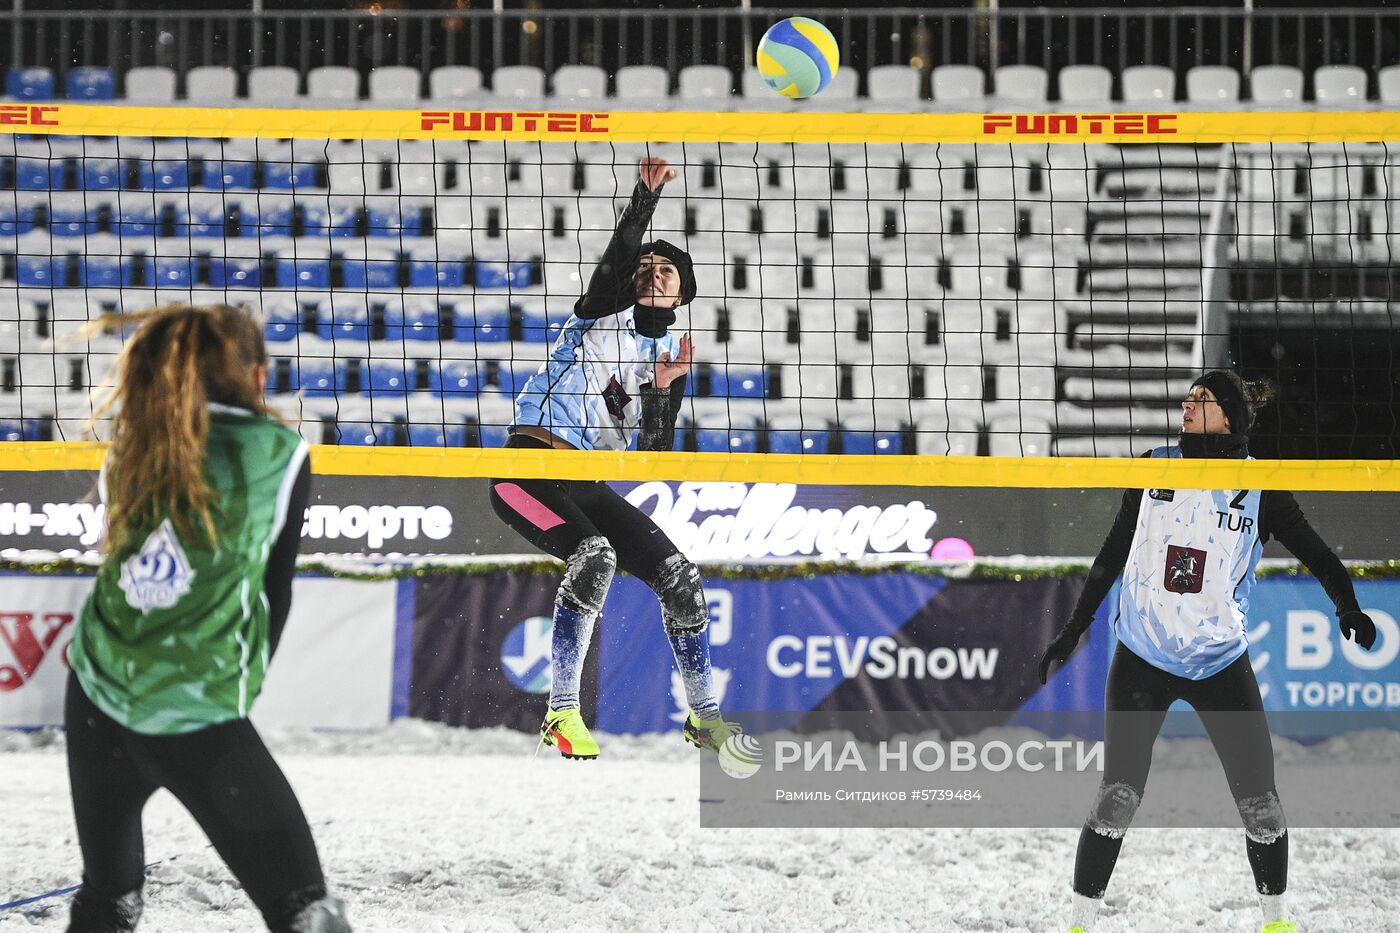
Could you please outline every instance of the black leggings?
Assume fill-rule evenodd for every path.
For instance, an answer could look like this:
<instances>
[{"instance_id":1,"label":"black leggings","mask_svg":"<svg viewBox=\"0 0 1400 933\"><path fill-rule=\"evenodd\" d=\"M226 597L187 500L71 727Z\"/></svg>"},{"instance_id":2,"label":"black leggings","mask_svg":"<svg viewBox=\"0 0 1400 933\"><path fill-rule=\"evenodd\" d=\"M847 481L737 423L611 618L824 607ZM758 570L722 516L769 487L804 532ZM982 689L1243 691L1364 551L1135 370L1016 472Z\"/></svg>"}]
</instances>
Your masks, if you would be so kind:
<instances>
[{"instance_id":1,"label":"black leggings","mask_svg":"<svg viewBox=\"0 0 1400 933\"><path fill-rule=\"evenodd\" d=\"M1105 703L1105 760L1100 795L1081 835L1075 870L1074 891L1092 897L1102 897L1121 847L1122 834L1146 788L1153 746L1171 704L1180 699L1196 710L1222 764L1232 794L1246 823L1248 855L1261 893L1281 894L1286 886L1287 834L1267 843L1256 840L1274 835L1266 829L1283 819L1275 788L1272 742L1258 686L1247 652L1219 673L1197 681L1183 678L1156 668L1119 643L1108 676ZM1130 788L1136 796L1127 795L1123 788Z\"/></svg>"},{"instance_id":2,"label":"black leggings","mask_svg":"<svg viewBox=\"0 0 1400 933\"><path fill-rule=\"evenodd\" d=\"M251 723L244 718L181 735L153 736L130 731L95 707L70 673L66 697L67 754L78 836L84 864L82 896L92 901L112 901L140 888L144 880L143 807L156 790L166 788L187 808L273 930L286 929L305 905L326 896L325 881L312 836L295 794ZM85 928L75 915L74 930Z\"/></svg>"},{"instance_id":3,"label":"black leggings","mask_svg":"<svg viewBox=\"0 0 1400 933\"><path fill-rule=\"evenodd\" d=\"M679 551L666 534L647 515L627 501L603 481L493 479L490 483L490 502L497 516L534 546L566 562L585 538L605 537L616 552L618 567L647 583L654 580L662 564ZM505 446L511 447L550 449L548 444L531 437L512 435Z\"/></svg>"}]
</instances>

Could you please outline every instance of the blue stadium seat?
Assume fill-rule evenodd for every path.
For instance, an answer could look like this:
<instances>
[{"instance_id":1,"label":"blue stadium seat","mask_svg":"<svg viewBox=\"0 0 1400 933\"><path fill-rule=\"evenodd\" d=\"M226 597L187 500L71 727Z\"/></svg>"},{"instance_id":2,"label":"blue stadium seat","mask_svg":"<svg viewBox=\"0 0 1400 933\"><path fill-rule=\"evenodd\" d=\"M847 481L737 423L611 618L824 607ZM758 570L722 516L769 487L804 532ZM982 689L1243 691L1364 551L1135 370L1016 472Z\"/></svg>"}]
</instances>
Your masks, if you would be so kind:
<instances>
[{"instance_id":1,"label":"blue stadium seat","mask_svg":"<svg viewBox=\"0 0 1400 933\"><path fill-rule=\"evenodd\" d=\"M773 453L794 454L808 453L817 454L826 454L829 448L829 432L825 430L800 429L794 428L770 429L768 433L769 451Z\"/></svg>"},{"instance_id":2,"label":"blue stadium seat","mask_svg":"<svg viewBox=\"0 0 1400 933\"><path fill-rule=\"evenodd\" d=\"M289 237L293 235L293 207L290 201L267 199L254 203L250 201L241 204L241 232L244 237Z\"/></svg>"},{"instance_id":3,"label":"blue stadium seat","mask_svg":"<svg viewBox=\"0 0 1400 933\"><path fill-rule=\"evenodd\" d=\"M896 431L877 431L843 430L842 435L842 452L849 454L903 454L903 435Z\"/></svg>"},{"instance_id":4,"label":"blue stadium seat","mask_svg":"<svg viewBox=\"0 0 1400 933\"><path fill-rule=\"evenodd\" d=\"M177 204L175 208L176 226L176 237L224 237L226 224L226 209L224 203L191 199L189 205Z\"/></svg>"},{"instance_id":5,"label":"blue stadium seat","mask_svg":"<svg viewBox=\"0 0 1400 933\"><path fill-rule=\"evenodd\" d=\"M123 174L122 166L119 160L108 158L85 158L83 162L82 177L82 187L87 190L116 190L122 188Z\"/></svg>"},{"instance_id":6,"label":"blue stadium seat","mask_svg":"<svg viewBox=\"0 0 1400 933\"><path fill-rule=\"evenodd\" d=\"M254 186L256 163L250 160L207 160L204 167L203 187L213 190L252 190Z\"/></svg>"},{"instance_id":7,"label":"blue stadium seat","mask_svg":"<svg viewBox=\"0 0 1400 933\"><path fill-rule=\"evenodd\" d=\"M19 420L6 419L0 422L0 442L19 441L26 440L24 433L24 423Z\"/></svg>"},{"instance_id":8,"label":"blue stadium seat","mask_svg":"<svg viewBox=\"0 0 1400 933\"><path fill-rule=\"evenodd\" d=\"M375 425L368 422L348 422L342 421L336 423L334 431L338 444L344 446L374 446L379 443ZM382 429L386 426L378 426Z\"/></svg>"},{"instance_id":9,"label":"blue stadium seat","mask_svg":"<svg viewBox=\"0 0 1400 933\"><path fill-rule=\"evenodd\" d=\"M405 339L436 342L440 339L439 308L431 304L415 305L404 310L402 317L402 332Z\"/></svg>"},{"instance_id":10,"label":"blue stadium seat","mask_svg":"<svg viewBox=\"0 0 1400 933\"><path fill-rule=\"evenodd\" d=\"M766 397L766 373L761 369L745 370L732 368L714 367L711 372L710 395L714 397L745 398L762 399Z\"/></svg>"},{"instance_id":11,"label":"blue stadium seat","mask_svg":"<svg viewBox=\"0 0 1400 933\"><path fill-rule=\"evenodd\" d=\"M56 202L52 204L50 218L50 232L53 237L68 237L83 236L97 232L96 210L90 211L81 204L63 203Z\"/></svg>"},{"instance_id":12,"label":"blue stadium seat","mask_svg":"<svg viewBox=\"0 0 1400 933\"><path fill-rule=\"evenodd\" d=\"M377 253L369 258L341 258L341 267L344 286L351 289L392 290L398 288L398 271L399 263L396 257L392 259Z\"/></svg>"},{"instance_id":13,"label":"blue stadium seat","mask_svg":"<svg viewBox=\"0 0 1400 933\"><path fill-rule=\"evenodd\" d=\"M7 203L0 199L0 235L7 236L23 235L34 230L34 215L32 206L23 204L17 205L11 200Z\"/></svg>"},{"instance_id":14,"label":"blue stadium seat","mask_svg":"<svg viewBox=\"0 0 1400 933\"><path fill-rule=\"evenodd\" d=\"M527 262L501 262L479 261L475 263L476 278L475 287L482 289L520 289L528 287L532 284L531 271L531 264Z\"/></svg>"},{"instance_id":15,"label":"blue stadium seat","mask_svg":"<svg viewBox=\"0 0 1400 933\"><path fill-rule=\"evenodd\" d=\"M316 187L318 166L311 163L298 163L274 161L263 163L263 188L281 190L307 189Z\"/></svg>"},{"instance_id":16,"label":"blue stadium seat","mask_svg":"<svg viewBox=\"0 0 1400 933\"><path fill-rule=\"evenodd\" d=\"M367 208L367 235L373 237L418 237L421 233L420 212L412 208L404 211L395 203L377 199Z\"/></svg>"},{"instance_id":17,"label":"blue stadium seat","mask_svg":"<svg viewBox=\"0 0 1400 933\"><path fill-rule=\"evenodd\" d=\"M467 431L466 424L433 425L429 424L411 424L408 428L408 441L411 446L440 447L458 447L465 446Z\"/></svg>"},{"instance_id":18,"label":"blue stadium seat","mask_svg":"<svg viewBox=\"0 0 1400 933\"><path fill-rule=\"evenodd\" d=\"M187 161L181 160L137 160L137 174L139 187L144 190L187 190L189 186L189 166Z\"/></svg>"},{"instance_id":19,"label":"blue stadium seat","mask_svg":"<svg viewBox=\"0 0 1400 933\"><path fill-rule=\"evenodd\" d=\"M537 362L514 363L502 361L499 368L497 384L500 392L513 397L522 390L527 380L539 370L541 364Z\"/></svg>"},{"instance_id":20,"label":"blue stadium seat","mask_svg":"<svg viewBox=\"0 0 1400 933\"><path fill-rule=\"evenodd\" d=\"M363 381L370 395L401 395L409 392L408 379L404 363L400 360L378 359L367 360L368 378Z\"/></svg>"},{"instance_id":21,"label":"blue stadium seat","mask_svg":"<svg viewBox=\"0 0 1400 933\"><path fill-rule=\"evenodd\" d=\"M544 310L526 309L522 315L522 328L521 339L526 342L535 342L552 343L557 337L562 327L563 321L551 322Z\"/></svg>"},{"instance_id":22,"label":"blue stadium seat","mask_svg":"<svg viewBox=\"0 0 1400 933\"><path fill-rule=\"evenodd\" d=\"M745 429L731 428L729 429L702 429L697 432L697 450L702 451L738 453L756 453L758 449L758 431L753 428Z\"/></svg>"},{"instance_id":23,"label":"blue stadium seat","mask_svg":"<svg viewBox=\"0 0 1400 933\"><path fill-rule=\"evenodd\" d=\"M449 397L476 396L479 386L479 376L477 363L473 361L454 360L443 362L440 373L442 395Z\"/></svg>"},{"instance_id":24,"label":"blue stadium seat","mask_svg":"<svg viewBox=\"0 0 1400 933\"><path fill-rule=\"evenodd\" d=\"M6 95L12 99L46 101L55 99L56 82L52 72L49 68L35 67L26 68L14 67L9 70L6 77Z\"/></svg>"},{"instance_id":25,"label":"blue stadium seat","mask_svg":"<svg viewBox=\"0 0 1400 933\"><path fill-rule=\"evenodd\" d=\"M332 237L355 238L360 236L359 223L359 208L356 203L344 200L339 200L331 203L329 207L329 217L320 225L327 228L328 235Z\"/></svg>"},{"instance_id":26,"label":"blue stadium seat","mask_svg":"<svg viewBox=\"0 0 1400 933\"><path fill-rule=\"evenodd\" d=\"M479 424L479 435L482 448L498 448L504 446L509 436L509 424Z\"/></svg>"},{"instance_id":27,"label":"blue stadium seat","mask_svg":"<svg viewBox=\"0 0 1400 933\"><path fill-rule=\"evenodd\" d=\"M194 277L193 270L194 261L189 257L170 257L166 256L154 258L154 280L156 287L177 288L187 288L192 286Z\"/></svg>"},{"instance_id":28,"label":"blue stadium seat","mask_svg":"<svg viewBox=\"0 0 1400 933\"><path fill-rule=\"evenodd\" d=\"M291 303L277 302L264 306L264 336L268 342L277 342L293 340L298 336L300 328L300 311Z\"/></svg>"},{"instance_id":29,"label":"blue stadium seat","mask_svg":"<svg viewBox=\"0 0 1400 933\"><path fill-rule=\"evenodd\" d=\"M343 340L366 341L369 337L369 319L368 310L363 303L347 300L348 295L322 304L317 308L316 319L317 335L326 340Z\"/></svg>"},{"instance_id":30,"label":"blue stadium seat","mask_svg":"<svg viewBox=\"0 0 1400 933\"><path fill-rule=\"evenodd\" d=\"M327 257L305 258L298 258L279 256L276 261L278 278L277 286L282 288L325 289L330 288L330 261Z\"/></svg>"},{"instance_id":31,"label":"blue stadium seat","mask_svg":"<svg viewBox=\"0 0 1400 933\"><path fill-rule=\"evenodd\" d=\"M461 257L445 257L429 258L425 256L417 256L410 261L409 286L415 288L446 288L459 289L465 287L466 260Z\"/></svg>"},{"instance_id":32,"label":"blue stadium seat","mask_svg":"<svg viewBox=\"0 0 1400 933\"><path fill-rule=\"evenodd\" d=\"M115 233L125 237L153 237L156 231L156 213L154 203L143 199L139 201L134 197L129 197L120 204Z\"/></svg>"},{"instance_id":33,"label":"blue stadium seat","mask_svg":"<svg viewBox=\"0 0 1400 933\"><path fill-rule=\"evenodd\" d=\"M44 255L21 255L16 256L16 278L19 285L44 288L66 287L66 258Z\"/></svg>"},{"instance_id":34,"label":"blue stadium seat","mask_svg":"<svg viewBox=\"0 0 1400 933\"><path fill-rule=\"evenodd\" d=\"M261 261L256 257L223 257L200 254L209 261L210 275L208 284L215 288L241 288L256 289L262 287L261 278Z\"/></svg>"},{"instance_id":35,"label":"blue stadium seat","mask_svg":"<svg viewBox=\"0 0 1400 933\"><path fill-rule=\"evenodd\" d=\"M301 392L308 397L331 397L348 384L348 367L345 361L326 358L301 358L297 375L297 385Z\"/></svg>"},{"instance_id":36,"label":"blue stadium seat","mask_svg":"<svg viewBox=\"0 0 1400 933\"><path fill-rule=\"evenodd\" d=\"M103 67L78 67L69 70L65 76L65 95L70 100L93 101L109 101L115 99L115 77L110 69Z\"/></svg>"},{"instance_id":37,"label":"blue stadium seat","mask_svg":"<svg viewBox=\"0 0 1400 933\"><path fill-rule=\"evenodd\" d=\"M45 424L45 419L37 418L31 418L21 419L13 418L0 421L0 442L9 441L36 441L52 439L52 424Z\"/></svg>"},{"instance_id":38,"label":"blue stadium seat","mask_svg":"<svg viewBox=\"0 0 1400 933\"><path fill-rule=\"evenodd\" d=\"M471 303L461 302L455 306L453 317L455 340L466 343L487 343L509 341L509 308L502 306L488 307L478 304L473 315Z\"/></svg>"},{"instance_id":39,"label":"blue stadium seat","mask_svg":"<svg viewBox=\"0 0 1400 933\"><path fill-rule=\"evenodd\" d=\"M47 190L52 187L50 162L44 160L27 158L17 158L15 162L15 188L25 190Z\"/></svg>"}]
</instances>

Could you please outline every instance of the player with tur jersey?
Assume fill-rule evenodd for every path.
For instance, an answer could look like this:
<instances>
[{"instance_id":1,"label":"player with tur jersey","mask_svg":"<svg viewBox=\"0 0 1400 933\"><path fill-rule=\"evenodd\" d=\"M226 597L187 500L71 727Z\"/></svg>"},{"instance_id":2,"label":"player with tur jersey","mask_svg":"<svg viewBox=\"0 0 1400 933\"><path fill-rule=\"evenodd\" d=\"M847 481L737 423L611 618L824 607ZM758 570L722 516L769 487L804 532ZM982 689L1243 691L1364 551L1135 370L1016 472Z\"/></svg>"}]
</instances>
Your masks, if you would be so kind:
<instances>
[{"instance_id":1,"label":"player with tur jersey","mask_svg":"<svg viewBox=\"0 0 1400 933\"><path fill-rule=\"evenodd\" d=\"M1119 573L1123 576L1112 620L1118 644L1110 666L1105 697L1105 760L1102 780L1080 837L1074 868L1072 933L1091 933L1124 837L1144 795L1154 742L1170 704L1181 699L1196 709L1219 756L1246 832L1246 850L1260 899L1264 933L1293 933L1298 926L1285 918L1282 899L1287 883L1288 837L1284 811L1275 786L1272 745L1259 688L1247 652L1246 617L1257 564L1264 542L1272 536L1291 551L1322 585L1336 607L1341 633L1369 651L1376 641L1376 625L1359 607L1347 569L1307 522L1294 497L1287 491L1150 489L1126 491L1117 518L1094 563L1070 621L1046 649L1039 668L1043 684L1052 665L1068 660ZM1228 371L1211 371L1196 379L1184 403L1179 444L1150 451L1152 457L1248 458L1248 434L1257 406L1267 401L1267 390Z\"/></svg>"},{"instance_id":2,"label":"player with tur jersey","mask_svg":"<svg viewBox=\"0 0 1400 933\"><path fill-rule=\"evenodd\" d=\"M672 331L677 309L695 298L697 286L689 254L665 241L641 242L663 188L677 173L661 158L646 158L640 164L640 178L600 260L545 363L518 394L508 448L546 450L626 450L635 437L639 450L670 451L694 348L687 333L678 339ZM498 516L533 545L566 562L553 613L551 694L540 737L567 758L592 759L600 754L581 714L579 696L583 661L617 566L646 583L657 595L690 710L682 732L692 744L715 751L740 728L720 717L706 636L708 609L698 570L652 520L601 481L497 479L490 482L491 505Z\"/></svg>"},{"instance_id":3,"label":"player with tur jersey","mask_svg":"<svg viewBox=\"0 0 1400 933\"><path fill-rule=\"evenodd\" d=\"M306 442L272 416L262 400L267 371L261 324L239 308L173 306L142 313L103 315L89 330L137 325L117 362L115 387L97 414L114 409L113 435L98 487L108 513L104 558L75 628L65 709L68 765L84 877L71 911L71 933L125 933L135 929L143 910L144 856L142 810L155 791L166 788L195 818L274 933L349 933L341 901L329 896L314 842L298 800L248 718L285 625L310 480Z\"/></svg>"}]
</instances>

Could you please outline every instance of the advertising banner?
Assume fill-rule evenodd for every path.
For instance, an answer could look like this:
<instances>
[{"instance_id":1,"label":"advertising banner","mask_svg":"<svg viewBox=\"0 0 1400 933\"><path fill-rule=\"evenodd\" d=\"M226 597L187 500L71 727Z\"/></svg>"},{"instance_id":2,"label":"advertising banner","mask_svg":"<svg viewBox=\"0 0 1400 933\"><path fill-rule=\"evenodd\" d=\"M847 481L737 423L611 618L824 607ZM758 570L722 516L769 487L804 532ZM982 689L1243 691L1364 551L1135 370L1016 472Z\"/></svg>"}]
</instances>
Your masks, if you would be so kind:
<instances>
[{"instance_id":1,"label":"advertising banner","mask_svg":"<svg viewBox=\"0 0 1400 933\"><path fill-rule=\"evenodd\" d=\"M812 711L937 709L946 713L945 728L956 729L959 710L1018 709L1039 685L1035 671L1043 646L1069 613L1078 590L1078 580L954 581L908 573L837 575L768 580L705 580L711 618L709 631L716 686L723 708L792 712L794 724ZM597 722L604 731L631 733L665 730L684 720L687 708L655 596L637 580L618 579L606 607Z\"/></svg>"},{"instance_id":2,"label":"advertising banner","mask_svg":"<svg viewBox=\"0 0 1400 933\"><path fill-rule=\"evenodd\" d=\"M525 731L535 731L543 720L551 683L552 608L559 583L558 575L497 571L488 573L431 575L415 580L412 685L408 713L414 717L469 727L506 726ZM595 629L594 648L585 664L580 698L586 708L592 709L596 692L600 631ZM604 631L612 620L606 616L597 628Z\"/></svg>"},{"instance_id":3,"label":"advertising banner","mask_svg":"<svg viewBox=\"0 0 1400 933\"><path fill-rule=\"evenodd\" d=\"M394 663L399 581L366 582L319 578L299 578L294 582L292 607L280 647L270 667L264 689L253 709L253 718L259 725L337 728L372 728L389 722L394 688ZM41 727L62 725L64 689L69 670L66 655L76 617L92 585L92 577L0 575L0 727Z\"/></svg>"}]
</instances>

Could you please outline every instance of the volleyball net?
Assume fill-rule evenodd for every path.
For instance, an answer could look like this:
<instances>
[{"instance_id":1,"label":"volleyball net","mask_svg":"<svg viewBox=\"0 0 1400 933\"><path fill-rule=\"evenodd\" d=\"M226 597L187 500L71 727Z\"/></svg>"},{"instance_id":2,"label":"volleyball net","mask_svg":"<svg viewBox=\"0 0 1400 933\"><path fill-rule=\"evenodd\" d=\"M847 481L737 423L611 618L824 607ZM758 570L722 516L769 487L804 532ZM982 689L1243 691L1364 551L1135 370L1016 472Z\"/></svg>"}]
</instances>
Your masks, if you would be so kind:
<instances>
[{"instance_id":1,"label":"volleyball net","mask_svg":"<svg viewBox=\"0 0 1400 933\"><path fill-rule=\"evenodd\" d=\"M28 105L0 106L0 430L10 468L93 464L91 400L127 335L120 330L84 340L76 332L96 314L181 302L241 305L263 321L270 355L268 397L318 448L318 468L344 472L764 480L811 482L1090 486L1198 484L1395 490L1397 373L1392 237L1400 116L1380 113L822 114L197 109ZM545 361L609 240L645 156L665 157L680 173L664 190L647 234L682 246L694 260L699 293L675 324L696 342L673 454L502 451L517 393ZM1183 397L1198 372L1222 365L1274 383L1280 396L1255 427L1256 464L1144 464L1125 459L1175 438Z\"/></svg>"}]
</instances>

